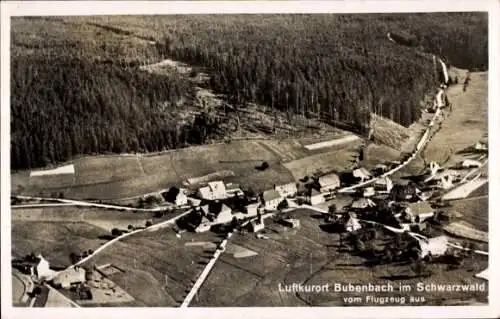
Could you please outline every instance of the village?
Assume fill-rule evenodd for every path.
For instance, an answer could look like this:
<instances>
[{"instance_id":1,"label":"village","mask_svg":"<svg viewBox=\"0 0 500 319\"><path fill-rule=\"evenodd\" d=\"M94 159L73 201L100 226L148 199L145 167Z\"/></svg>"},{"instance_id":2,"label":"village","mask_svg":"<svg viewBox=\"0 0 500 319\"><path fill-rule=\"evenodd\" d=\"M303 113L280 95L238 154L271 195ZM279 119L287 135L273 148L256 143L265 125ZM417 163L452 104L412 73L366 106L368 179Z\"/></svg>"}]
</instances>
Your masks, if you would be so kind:
<instances>
[{"instance_id":1,"label":"village","mask_svg":"<svg viewBox=\"0 0 500 319\"><path fill-rule=\"evenodd\" d=\"M259 194L246 194L238 185L220 180L210 182L193 192L181 187L173 187L162 193L169 208L173 207L184 212L182 217L177 219L173 228L178 238L182 237L184 232L200 233L213 232L226 234L234 232L253 234L260 240L268 239L267 228L277 225L290 229L301 228L301 218L314 217L322 223L317 231L340 234L342 242L356 254L362 255L369 263L388 264L393 262L410 261L415 264L417 276L426 275L425 264L431 262L440 262L458 267L478 249L477 245L461 246L452 243L445 234L449 225L457 218L448 209L448 201L466 197L488 181L481 174L487 154L487 144L479 142L470 147L470 156L454 167L444 168L434 162L430 163L423 174L393 178L388 173L400 163L378 164L371 170L359 166L348 172L330 173L318 176L307 176L298 183L279 184ZM13 260L13 267L32 278L35 284L49 283L55 288L73 292L68 295L81 301L93 299L89 284L106 280L105 265L89 271L77 265L57 272L51 268L48 261L41 255L30 254L21 260ZM130 226L126 229L112 228L111 237L117 239L125 234L146 229L153 226L149 219L144 226ZM94 253L90 250L71 257L75 265ZM116 295L119 289L126 300L126 292L110 283L104 288ZM374 243L383 236L393 238L381 248ZM308 211L312 213L300 218L291 217L294 211ZM37 285L30 294L43 294L42 286ZM487 268L477 277L487 279ZM156 213L160 216L166 212L162 210ZM97 275L101 280L91 279Z\"/></svg>"}]
</instances>

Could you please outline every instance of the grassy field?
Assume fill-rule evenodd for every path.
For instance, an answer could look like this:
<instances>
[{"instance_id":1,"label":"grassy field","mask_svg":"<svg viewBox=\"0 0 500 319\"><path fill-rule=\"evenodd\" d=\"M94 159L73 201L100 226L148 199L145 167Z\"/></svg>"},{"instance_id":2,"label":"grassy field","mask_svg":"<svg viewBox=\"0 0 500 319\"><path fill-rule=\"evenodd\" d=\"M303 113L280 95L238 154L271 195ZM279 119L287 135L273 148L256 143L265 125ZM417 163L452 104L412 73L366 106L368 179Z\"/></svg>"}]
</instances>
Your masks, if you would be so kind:
<instances>
[{"instance_id":1,"label":"grassy field","mask_svg":"<svg viewBox=\"0 0 500 319\"><path fill-rule=\"evenodd\" d=\"M365 302L358 304L346 304L341 297L352 296L356 294L330 292L318 293L288 293L279 291L278 285L295 283L312 284L331 284L340 283L365 284L369 282L373 284L384 284L389 282L395 287L399 287L399 282L410 285L415 289L416 282L433 283L470 283L483 281L472 276L487 266L487 258L479 256L468 260L462 269L448 270L445 265L434 264L428 265L433 274L430 278L412 278L412 271L409 265L401 265L395 264L372 267L366 267L363 263L363 259L339 248L339 238L337 234L330 234L322 231L318 226L324 222L311 218L309 211L299 210L291 213L301 221L301 228L296 230L285 229L281 226L267 223L265 232L269 240L258 239L252 234L237 234L231 238L231 242L257 252L256 256L245 258L234 258L228 254L223 254L200 291L198 299L193 301L193 306L321 306L374 305ZM487 297L487 293L414 293L405 293L407 304L409 304L409 295L425 297L426 301L416 305L438 305L448 299L461 300L473 298L484 301ZM393 296L401 295L396 291ZM405 279L405 274L411 277Z\"/></svg>"},{"instance_id":2,"label":"grassy field","mask_svg":"<svg viewBox=\"0 0 500 319\"><path fill-rule=\"evenodd\" d=\"M110 275L110 279L125 290L136 299L138 303L151 307L164 306L174 306L179 305L183 298L187 294L186 289L190 288L203 266L202 262L207 261L213 249L209 252L202 246L185 244L198 241L205 241L219 243L222 239L211 233L198 234L184 233L180 239L176 237L174 233L170 228L153 232L144 232L130 237L116 244L113 248L108 250L88 261L86 265L111 263L121 268L124 272Z\"/></svg>"},{"instance_id":3,"label":"grassy field","mask_svg":"<svg viewBox=\"0 0 500 319\"><path fill-rule=\"evenodd\" d=\"M319 169L326 171L347 169L357 153L361 140L338 147L309 151L294 139L282 140L239 140L228 143L195 146L159 154L128 156L107 156L85 157L75 160L75 181L72 186L58 183L59 178L53 179L49 176L44 176L46 183L34 185L25 171L12 174L12 185L13 193L25 195L36 195L51 196L55 193L63 193L65 198L110 200L136 196L181 184L189 179L220 171L233 171L235 176L227 176L224 180L236 182L244 188L252 188L256 191L262 191L271 187L275 184L286 183L296 180ZM270 168L263 171L255 169L265 161L270 164Z\"/></svg>"},{"instance_id":4,"label":"grassy field","mask_svg":"<svg viewBox=\"0 0 500 319\"><path fill-rule=\"evenodd\" d=\"M488 232L488 197L481 197L483 198L472 199L468 199L453 201L452 204L453 209L460 213L462 215L462 219L469 223L473 225L478 229L484 231Z\"/></svg>"},{"instance_id":5,"label":"grassy field","mask_svg":"<svg viewBox=\"0 0 500 319\"><path fill-rule=\"evenodd\" d=\"M80 253L89 249L95 250L105 241L98 238L98 237L107 233L101 229L82 222L54 222L32 221L23 221L13 220L12 225L12 245L11 249L14 256L24 256L32 252L36 254L40 253L54 266L63 267L71 264L69 256L71 252Z\"/></svg>"},{"instance_id":6,"label":"grassy field","mask_svg":"<svg viewBox=\"0 0 500 319\"><path fill-rule=\"evenodd\" d=\"M488 131L488 72L472 72L470 84L466 92L462 92L462 86L453 86L448 89L448 97L454 108L443 124L441 129L428 144L423 154L428 162L435 161L441 164L446 162L452 165L464 158L456 153L471 146L477 142L485 139Z\"/></svg>"}]
</instances>

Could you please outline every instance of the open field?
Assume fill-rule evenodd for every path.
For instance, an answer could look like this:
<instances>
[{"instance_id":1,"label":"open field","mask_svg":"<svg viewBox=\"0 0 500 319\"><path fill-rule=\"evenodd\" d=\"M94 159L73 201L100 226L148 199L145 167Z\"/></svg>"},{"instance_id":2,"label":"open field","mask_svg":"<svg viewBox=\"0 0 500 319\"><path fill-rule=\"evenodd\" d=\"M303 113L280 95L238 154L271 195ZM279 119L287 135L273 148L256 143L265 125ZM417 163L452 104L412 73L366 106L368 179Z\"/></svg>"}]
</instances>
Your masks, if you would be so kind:
<instances>
[{"instance_id":1,"label":"open field","mask_svg":"<svg viewBox=\"0 0 500 319\"><path fill-rule=\"evenodd\" d=\"M342 170L350 166L361 140L349 143L335 149L327 148L310 152L294 139L278 140L240 140L227 143L189 147L161 154L122 156L106 156L84 157L74 160L75 170L74 184L59 183L57 179L34 184L26 176L25 172L12 173L12 182L13 192L25 195L41 195L50 196L54 193L63 193L63 197L75 199L95 199L108 200L132 197L177 185L181 185L184 181L217 172L230 171L235 175L222 178L228 181L235 181L244 188L252 188L258 191L270 188L273 184L290 182L314 171L320 169L324 171ZM270 165L269 169L261 171L255 169L266 160ZM287 162L283 167L281 162Z\"/></svg>"},{"instance_id":2,"label":"open field","mask_svg":"<svg viewBox=\"0 0 500 319\"><path fill-rule=\"evenodd\" d=\"M396 150L400 150L402 144L409 136L410 132L407 128L388 119L377 115L373 115L372 124L371 124L374 129L374 141L379 144L385 145Z\"/></svg>"},{"instance_id":3,"label":"open field","mask_svg":"<svg viewBox=\"0 0 500 319\"><path fill-rule=\"evenodd\" d=\"M187 294L186 290L190 287L203 267L202 262L206 262L214 249L208 249L201 245L186 245L186 243L202 241L217 243L223 240L212 233L195 234L191 233L184 233L181 238L177 238L171 229L164 229L154 232L144 232L130 237L117 243L113 248L105 251L86 262L86 266L110 263L117 266L124 271L112 274L108 277L135 298L135 305L156 306L174 306L179 305L183 298Z\"/></svg>"},{"instance_id":4,"label":"open field","mask_svg":"<svg viewBox=\"0 0 500 319\"><path fill-rule=\"evenodd\" d=\"M19 221L13 220L12 225L12 254L15 256L24 256L32 252L36 254L41 253L53 266L62 267L72 264L69 257L71 252L80 253L89 249L95 250L105 241L97 238L107 232L83 222L45 222Z\"/></svg>"},{"instance_id":5,"label":"open field","mask_svg":"<svg viewBox=\"0 0 500 319\"><path fill-rule=\"evenodd\" d=\"M230 242L259 253L258 255L246 258L235 258L230 254L224 253L199 292L198 300L193 300L193 306L339 306L350 305L343 302L342 297L354 296L355 294L333 292L333 283L382 284L389 283L398 288L400 282L411 285L415 289L416 282L433 283L484 283L481 279L473 278L474 274L484 269L487 264L487 258L480 256L468 260L462 269L448 270L445 265L433 264L428 266L434 274L428 278L412 278L411 266L395 264L372 267L363 266L363 259L339 248L339 238L337 234L324 232L318 227L323 222L310 217L316 214L303 209L290 213L301 220L301 229L288 229L266 220L265 234L271 239L265 240L256 238L254 234L235 234ZM449 293L428 292L411 294L425 297L426 301L419 305L438 305L449 299L462 300L473 298L485 301L488 293ZM321 293L296 293L280 292L278 288L279 283L284 284L298 283L309 284L330 284L330 291ZM364 302L355 305L376 305ZM410 305L408 295L405 302ZM398 295L397 291L389 295ZM405 275L410 276L405 280ZM386 294L375 294L381 296Z\"/></svg>"},{"instance_id":6,"label":"open field","mask_svg":"<svg viewBox=\"0 0 500 319\"><path fill-rule=\"evenodd\" d=\"M474 199L468 199L453 201L452 204L453 209L462 214L462 219L469 223L473 225L478 229L482 231L488 231L488 200L487 196L482 198Z\"/></svg>"},{"instance_id":7,"label":"open field","mask_svg":"<svg viewBox=\"0 0 500 319\"><path fill-rule=\"evenodd\" d=\"M319 171L324 173L334 171L342 171L352 166L352 165L358 154L357 146L361 144L356 142L343 149L335 151L331 151L306 157L283 164L292 174L296 181L305 177L303 176L309 176Z\"/></svg>"},{"instance_id":8,"label":"open field","mask_svg":"<svg viewBox=\"0 0 500 319\"><path fill-rule=\"evenodd\" d=\"M477 142L484 139L488 131L488 72L472 72L470 84L466 92L462 92L462 86L451 86L448 90L448 97L453 106L453 109L442 125L441 130L435 135L426 148L423 153L427 162L434 161L440 164L446 163L452 165L464 159L458 152L471 146Z\"/></svg>"}]
</instances>

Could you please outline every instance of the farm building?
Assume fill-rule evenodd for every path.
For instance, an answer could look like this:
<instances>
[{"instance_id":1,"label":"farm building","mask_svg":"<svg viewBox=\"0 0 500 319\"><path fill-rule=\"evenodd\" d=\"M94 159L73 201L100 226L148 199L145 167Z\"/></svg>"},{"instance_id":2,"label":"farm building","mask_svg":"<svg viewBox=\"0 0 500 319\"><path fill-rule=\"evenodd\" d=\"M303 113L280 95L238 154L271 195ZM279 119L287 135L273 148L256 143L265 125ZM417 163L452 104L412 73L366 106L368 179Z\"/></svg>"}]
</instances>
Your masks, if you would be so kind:
<instances>
[{"instance_id":1,"label":"farm building","mask_svg":"<svg viewBox=\"0 0 500 319\"><path fill-rule=\"evenodd\" d=\"M206 216L202 216L200 223L194 228L194 231L197 233L205 232L210 230L211 226L211 223Z\"/></svg>"},{"instance_id":2,"label":"farm building","mask_svg":"<svg viewBox=\"0 0 500 319\"><path fill-rule=\"evenodd\" d=\"M420 256L423 258L430 255L434 257L436 256L440 256L445 254L447 250L448 239L445 235L427 239L419 238L417 240L419 245L420 251Z\"/></svg>"},{"instance_id":3,"label":"farm building","mask_svg":"<svg viewBox=\"0 0 500 319\"><path fill-rule=\"evenodd\" d=\"M368 188L364 188L363 193L363 197L371 197L375 195L376 194L375 192L375 188L373 187L366 187Z\"/></svg>"},{"instance_id":4,"label":"farm building","mask_svg":"<svg viewBox=\"0 0 500 319\"><path fill-rule=\"evenodd\" d=\"M244 194L240 186L240 185L233 183L227 183L229 184L225 185L226 193L227 196L237 196L244 195Z\"/></svg>"},{"instance_id":5,"label":"farm building","mask_svg":"<svg viewBox=\"0 0 500 319\"><path fill-rule=\"evenodd\" d=\"M474 150L483 151L487 151L488 149L488 145L484 143L480 142L477 142L474 147L476 149Z\"/></svg>"},{"instance_id":6,"label":"farm building","mask_svg":"<svg viewBox=\"0 0 500 319\"><path fill-rule=\"evenodd\" d=\"M333 173L325 175L319 177L318 180L318 187L321 192L323 192L333 190L339 187L340 187L340 179L338 175Z\"/></svg>"},{"instance_id":7,"label":"farm building","mask_svg":"<svg viewBox=\"0 0 500 319\"><path fill-rule=\"evenodd\" d=\"M462 162L462 167L465 168L469 168L480 167L482 165L480 161L469 159L467 159Z\"/></svg>"},{"instance_id":8,"label":"farm building","mask_svg":"<svg viewBox=\"0 0 500 319\"><path fill-rule=\"evenodd\" d=\"M434 214L434 210L430 205L429 203L425 201L420 201L422 202L410 203L405 209L405 213L409 216L409 220L413 222L421 222L426 219L432 217Z\"/></svg>"},{"instance_id":9,"label":"farm building","mask_svg":"<svg viewBox=\"0 0 500 319\"><path fill-rule=\"evenodd\" d=\"M393 186L393 184L392 180L388 177L384 177L376 180L374 184L375 189L383 191L388 193L392 190Z\"/></svg>"},{"instance_id":10,"label":"farm building","mask_svg":"<svg viewBox=\"0 0 500 319\"><path fill-rule=\"evenodd\" d=\"M86 272L84 268L76 266L65 270L58 273L53 279L54 284L63 288L68 289L75 284L85 283L86 279Z\"/></svg>"},{"instance_id":11,"label":"farm building","mask_svg":"<svg viewBox=\"0 0 500 319\"><path fill-rule=\"evenodd\" d=\"M189 197L188 200L188 202L191 206L196 207L200 206L201 202L201 200L195 198Z\"/></svg>"},{"instance_id":12,"label":"farm building","mask_svg":"<svg viewBox=\"0 0 500 319\"><path fill-rule=\"evenodd\" d=\"M185 190L177 187L171 187L164 195L165 200L178 206L182 206L187 204L188 203L188 199L185 193Z\"/></svg>"},{"instance_id":13,"label":"farm building","mask_svg":"<svg viewBox=\"0 0 500 319\"><path fill-rule=\"evenodd\" d=\"M258 213L259 203L251 203L247 205L246 204L244 211L245 209L245 213L250 216L256 216Z\"/></svg>"},{"instance_id":14,"label":"farm building","mask_svg":"<svg viewBox=\"0 0 500 319\"><path fill-rule=\"evenodd\" d=\"M264 221L261 217L259 220L255 220L250 222L249 227L251 232L257 232L263 230L265 227Z\"/></svg>"},{"instance_id":15,"label":"farm building","mask_svg":"<svg viewBox=\"0 0 500 319\"><path fill-rule=\"evenodd\" d=\"M311 188L308 195L308 200L311 205L317 205L325 202L325 198L324 195L323 195L315 189L313 188Z\"/></svg>"},{"instance_id":16,"label":"farm building","mask_svg":"<svg viewBox=\"0 0 500 319\"><path fill-rule=\"evenodd\" d=\"M272 190L268 190L263 192L262 197L263 202L266 210L276 210L278 206L281 202L283 198L281 196L277 190L273 189Z\"/></svg>"},{"instance_id":17,"label":"farm building","mask_svg":"<svg viewBox=\"0 0 500 319\"><path fill-rule=\"evenodd\" d=\"M297 185L294 183L286 183L288 184L279 185L275 186L275 190L282 196L280 197L289 197L293 196L297 194Z\"/></svg>"},{"instance_id":18,"label":"farm building","mask_svg":"<svg viewBox=\"0 0 500 319\"><path fill-rule=\"evenodd\" d=\"M282 220L283 224L284 224L288 227L293 228L299 228L300 226L300 220L292 218L286 218Z\"/></svg>"},{"instance_id":19,"label":"farm building","mask_svg":"<svg viewBox=\"0 0 500 319\"><path fill-rule=\"evenodd\" d=\"M353 176L359 180L361 181L365 181L371 178L371 173L365 168L361 168L363 167L356 169L353 172Z\"/></svg>"},{"instance_id":20,"label":"farm building","mask_svg":"<svg viewBox=\"0 0 500 319\"><path fill-rule=\"evenodd\" d=\"M205 216L214 224L222 224L227 223L231 221L233 217L231 208L223 203L219 202L213 202L208 204L201 207L204 216Z\"/></svg>"},{"instance_id":21,"label":"farm building","mask_svg":"<svg viewBox=\"0 0 500 319\"><path fill-rule=\"evenodd\" d=\"M357 209L365 209L370 207L374 207L377 205L370 199L366 198L362 198L352 202L351 207Z\"/></svg>"},{"instance_id":22,"label":"farm building","mask_svg":"<svg viewBox=\"0 0 500 319\"><path fill-rule=\"evenodd\" d=\"M50 269L50 263L40 254L37 256L38 262L36 266L33 270L35 275L37 276L38 280L50 280L56 273L54 270Z\"/></svg>"},{"instance_id":23,"label":"farm building","mask_svg":"<svg viewBox=\"0 0 500 319\"><path fill-rule=\"evenodd\" d=\"M349 215L349 217L345 223L345 228L347 232L350 232L355 231L363 227L360 224L358 219L353 215Z\"/></svg>"},{"instance_id":24,"label":"farm building","mask_svg":"<svg viewBox=\"0 0 500 319\"><path fill-rule=\"evenodd\" d=\"M209 182L207 186L203 187L201 187L198 191L198 195L201 199L210 200L219 200L227 198L227 194L225 184L221 181L216 181L212 182Z\"/></svg>"}]
</instances>

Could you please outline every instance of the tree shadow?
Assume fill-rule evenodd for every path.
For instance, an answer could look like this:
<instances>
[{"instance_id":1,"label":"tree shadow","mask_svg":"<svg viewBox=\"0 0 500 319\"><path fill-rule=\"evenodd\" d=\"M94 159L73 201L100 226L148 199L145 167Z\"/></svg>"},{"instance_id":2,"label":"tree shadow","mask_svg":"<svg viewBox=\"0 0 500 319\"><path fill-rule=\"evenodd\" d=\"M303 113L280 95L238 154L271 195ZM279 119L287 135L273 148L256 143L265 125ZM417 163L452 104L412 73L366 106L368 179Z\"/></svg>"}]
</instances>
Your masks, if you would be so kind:
<instances>
[{"instance_id":1,"label":"tree shadow","mask_svg":"<svg viewBox=\"0 0 500 319\"><path fill-rule=\"evenodd\" d=\"M339 223L333 223L329 224L323 224L319 225L319 228L323 231L329 233L337 233L339 234L345 232L345 230L344 226Z\"/></svg>"}]
</instances>

